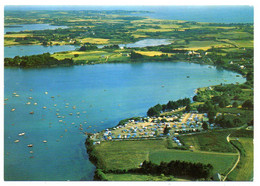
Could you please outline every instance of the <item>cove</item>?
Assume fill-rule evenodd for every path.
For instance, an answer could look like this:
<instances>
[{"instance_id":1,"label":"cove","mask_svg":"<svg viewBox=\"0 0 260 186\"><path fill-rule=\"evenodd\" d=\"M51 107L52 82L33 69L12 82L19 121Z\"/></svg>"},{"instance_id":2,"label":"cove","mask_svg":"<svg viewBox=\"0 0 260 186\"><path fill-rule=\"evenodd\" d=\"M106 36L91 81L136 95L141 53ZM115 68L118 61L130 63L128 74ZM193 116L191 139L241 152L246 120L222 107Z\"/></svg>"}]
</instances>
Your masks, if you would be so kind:
<instances>
[{"instance_id":1,"label":"cove","mask_svg":"<svg viewBox=\"0 0 260 186\"><path fill-rule=\"evenodd\" d=\"M171 100L175 100L186 97L193 98L195 88L226 83L246 82L243 77L236 77L237 73L197 64L181 62L148 62L142 63L121 64L120 63L65 67L36 69L5 68L4 79L5 88L4 93L5 102L4 113L4 180L39 180L43 181L68 180L92 180L95 168L89 161L84 144L86 137L84 132L96 132L115 125L122 119L134 116L145 116L148 108L158 103L164 104ZM24 136L17 135L24 132ZM33 143L33 147L26 146ZM35 114L29 114L32 110ZM16 144L14 140L20 140ZM44 139L48 143L43 143Z\"/></svg>"}]
</instances>

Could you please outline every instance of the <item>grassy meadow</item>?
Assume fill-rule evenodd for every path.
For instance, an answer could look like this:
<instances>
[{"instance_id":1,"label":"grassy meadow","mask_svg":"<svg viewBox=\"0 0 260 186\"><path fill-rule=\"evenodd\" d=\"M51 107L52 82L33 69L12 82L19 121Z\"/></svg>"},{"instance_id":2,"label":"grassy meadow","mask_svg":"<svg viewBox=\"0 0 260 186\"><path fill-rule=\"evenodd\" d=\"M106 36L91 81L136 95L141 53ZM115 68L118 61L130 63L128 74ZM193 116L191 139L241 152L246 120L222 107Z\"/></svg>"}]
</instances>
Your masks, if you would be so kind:
<instances>
[{"instance_id":1,"label":"grassy meadow","mask_svg":"<svg viewBox=\"0 0 260 186\"><path fill-rule=\"evenodd\" d=\"M239 137L238 143L239 141L245 153L241 155L241 157L240 161L237 166L230 174L228 177L228 180L243 181L253 181L254 159L254 152L253 150L254 146L253 139L251 138L243 137Z\"/></svg>"},{"instance_id":2,"label":"grassy meadow","mask_svg":"<svg viewBox=\"0 0 260 186\"><path fill-rule=\"evenodd\" d=\"M211 131L207 133L203 133L190 136L181 136L180 139L186 146L194 146L195 151L196 150L205 151L216 152L231 153L235 153L236 151L232 146L232 145L228 143L226 137L232 132L229 130L226 130L222 131Z\"/></svg>"},{"instance_id":3,"label":"grassy meadow","mask_svg":"<svg viewBox=\"0 0 260 186\"><path fill-rule=\"evenodd\" d=\"M214 172L218 172L224 174L230 169L237 158L237 153L218 153L212 152L190 151L167 149L167 144L166 140L143 140L141 141L134 141L134 143L131 141L119 141L103 142L99 145L95 145L95 153L98 158L99 162L98 163L100 168L108 170L112 169L123 169L138 168L140 164L145 160L154 162L155 163L159 163L162 161L168 162L172 160L178 160L192 162L200 162L206 164L211 163L214 168Z\"/></svg>"},{"instance_id":4,"label":"grassy meadow","mask_svg":"<svg viewBox=\"0 0 260 186\"><path fill-rule=\"evenodd\" d=\"M108 173L107 172L106 177L109 181L142 181L190 181L186 179L184 179L176 178L172 176L167 176L163 175L159 176L151 175L131 174L130 173L124 174L116 174Z\"/></svg>"}]
</instances>

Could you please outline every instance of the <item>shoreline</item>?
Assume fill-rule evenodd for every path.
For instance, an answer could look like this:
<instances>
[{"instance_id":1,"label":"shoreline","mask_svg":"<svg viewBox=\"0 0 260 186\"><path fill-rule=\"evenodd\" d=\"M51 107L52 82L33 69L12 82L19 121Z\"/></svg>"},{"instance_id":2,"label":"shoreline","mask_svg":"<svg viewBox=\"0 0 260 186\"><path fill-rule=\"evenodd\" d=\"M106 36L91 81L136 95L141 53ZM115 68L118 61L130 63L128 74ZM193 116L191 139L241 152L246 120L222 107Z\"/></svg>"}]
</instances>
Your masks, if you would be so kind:
<instances>
[{"instance_id":1,"label":"shoreline","mask_svg":"<svg viewBox=\"0 0 260 186\"><path fill-rule=\"evenodd\" d=\"M85 145L88 156L89 154L89 159L92 164L96 167L96 170L94 176L94 178L97 173L97 170L101 170L98 164L98 159L95 155L94 148L94 140L90 137L97 133L99 133L103 131L105 131L105 129L102 129L104 130L98 132L92 133L86 133L87 137L85 141ZM167 139L167 136L158 137L157 135L157 137L153 137L135 138L126 139L122 138L123 139L117 139L117 138L112 140L114 142L119 141L130 141L134 142L134 141L153 140L163 140ZM130 120L134 118L140 117L142 118L146 116L136 116L138 117L133 117L124 119L119 121L117 125L107 128L105 128L109 130L111 129L112 131L113 128L121 125L120 122L124 120ZM215 85L209 85L211 86L204 87L200 87L195 89L193 95L196 95L198 90L201 88L213 87ZM194 132L196 133L187 134L183 134L177 136L190 135L195 135L198 133ZM199 131L198 134L211 132L210 130L208 131ZM213 131L221 131L226 129L216 129ZM185 150L183 149L175 149L178 150ZM165 112L164 112L160 114L167 113ZM96 180L97 181L103 181L101 180ZM104 141L103 142L100 141L102 144ZM193 102L196 103L196 101ZM112 141L110 140L108 140L108 141ZM191 181L193 180L188 180ZM94 180L95 182L95 178ZM106 179L105 181L107 181Z\"/></svg>"}]
</instances>

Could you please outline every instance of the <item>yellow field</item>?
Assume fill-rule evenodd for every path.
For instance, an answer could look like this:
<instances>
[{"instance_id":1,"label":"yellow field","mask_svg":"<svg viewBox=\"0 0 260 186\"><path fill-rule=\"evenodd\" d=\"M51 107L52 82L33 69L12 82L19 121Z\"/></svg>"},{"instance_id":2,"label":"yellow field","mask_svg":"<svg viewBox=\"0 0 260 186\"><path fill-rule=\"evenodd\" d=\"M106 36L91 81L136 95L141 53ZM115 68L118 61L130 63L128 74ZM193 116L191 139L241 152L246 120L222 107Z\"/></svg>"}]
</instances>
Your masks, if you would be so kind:
<instances>
[{"instance_id":1,"label":"yellow field","mask_svg":"<svg viewBox=\"0 0 260 186\"><path fill-rule=\"evenodd\" d=\"M152 56L165 54L167 54L159 51L137 51L135 52L143 55L152 57Z\"/></svg>"},{"instance_id":2,"label":"yellow field","mask_svg":"<svg viewBox=\"0 0 260 186\"><path fill-rule=\"evenodd\" d=\"M34 36L31 34L5 34L4 37L7 38L19 38L30 37Z\"/></svg>"},{"instance_id":3,"label":"yellow field","mask_svg":"<svg viewBox=\"0 0 260 186\"><path fill-rule=\"evenodd\" d=\"M20 43L13 41L15 40L4 40L4 46L17 45Z\"/></svg>"},{"instance_id":4,"label":"yellow field","mask_svg":"<svg viewBox=\"0 0 260 186\"><path fill-rule=\"evenodd\" d=\"M57 58L55 59L61 60L67 58L73 58L73 60L97 60L103 55L107 53L103 51L69 51L71 52L60 53L52 54L52 57ZM79 56L78 57L74 57L75 54L79 54Z\"/></svg>"},{"instance_id":5,"label":"yellow field","mask_svg":"<svg viewBox=\"0 0 260 186\"><path fill-rule=\"evenodd\" d=\"M164 24L159 26L163 29L171 29L180 28L180 25L176 25L168 24L170 25L166 24Z\"/></svg>"},{"instance_id":6,"label":"yellow field","mask_svg":"<svg viewBox=\"0 0 260 186\"><path fill-rule=\"evenodd\" d=\"M171 29L156 29L153 28L149 29L137 29L136 33L137 32L168 32L173 30Z\"/></svg>"},{"instance_id":7,"label":"yellow field","mask_svg":"<svg viewBox=\"0 0 260 186\"><path fill-rule=\"evenodd\" d=\"M138 38L143 38L148 37L146 35L136 34L132 34L133 37Z\"/></svg>"},{"instance_id":8,"label":"yellow field","mask_svg":"<svg viewBox=\"0 0 260 186\"><path fill-rule=\"evenodd\" d=\"M83 22L88 21L90 20L84 19L72 19L74 20L69 20L66 22Z\"/></svg>"},{"instance_id":9,"label":"yellow field","mask_svg":"<svg viewBox=\"0 0 260 186\"><path fill-rule=\"evenodd\" d=\"M97 38L84 38L79 40L83 43L84 43L88 42L94 44L108 44L109 43L109 39Z\"/></svg>"}]
</instances>

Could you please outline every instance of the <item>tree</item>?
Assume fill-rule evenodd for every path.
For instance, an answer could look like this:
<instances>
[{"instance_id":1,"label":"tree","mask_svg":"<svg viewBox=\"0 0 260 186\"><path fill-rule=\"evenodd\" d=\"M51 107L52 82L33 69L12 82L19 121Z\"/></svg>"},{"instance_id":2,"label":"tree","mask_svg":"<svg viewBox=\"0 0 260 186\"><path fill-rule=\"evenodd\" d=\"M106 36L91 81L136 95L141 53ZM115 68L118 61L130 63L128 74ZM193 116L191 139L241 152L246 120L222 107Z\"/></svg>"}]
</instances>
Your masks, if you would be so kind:
<instances>
[{"instance_id":1,"label":"tree","mask_svg":"<svg viewBox=\"0 0 260 186\"><path fill-rule=\"evenodd\" d=\"M253 81L254 75L252 74L254 73L250 71L250 72L247 73L246 78L247 81Z\"/></svg>"},{"instance_id":2,"label":"tree","mask_svg":"<svg viewBox=\"0 0 260 186\"><path fill-rule=\"evenodd\" d=\"M250 100L246 100L242 105L243 108L249 109L253 109L253 102Z\"/></svg>"},{"instance_id":3,"label":"tree","mask_svg":"<svg viewBox=\"0 0 260 186\"><path fill-rule=\"evenodd\" d=\"M147 112L147 114L149 117L154 116L159 116L160 114L159 110L158 112L157 109L155 107L151 107Z\"/></svg>"},{"instance_id":4,"label":"tree","mask_svg":"<svg viewBox=\"0 0 260 186\"><path fill-rule=\"evenodd\" d=\"M47 46L49 44L45 41L43 41L42 45Z\"/></svg>"},{"instance_id":5,"label":"tree","mask_svg":"<svg viewBox=\"0 0 260 186\"><path fill-rule=\"evenodd\" d=\"M159 112L163 111L162 110L162 105L158 104L153 107Z\"/></svg>"},{"instance_id":6,"label":"tree","mask_svg":"<svg viewBox=\"0 0 260 186\"><path fill-rule=\"evenodd\" d=\"M140 54L133 51L131 51L130 58L132 59L136 59L143 58L143 55Z\"/></svg>"},{"instance_id":7,"label":"tree","mask_svg":"<svg viewBox=\"0 0 260 186\"><path fill-rule=\"evenodd\" d=\"M215 63L217 64L215 65L223 65L225 63L219 56L218 58Z\"/></svg>"},{"instance_id":8,"label":"tree","mask_svg":"<svg viewBox=\"0 0 260 186\"><path fill-rule=\"evenodd\" d=\"M185 109L186 112L190 112L191 111L191 107L190 104L188 104Z\"/></svg>"},{"instance_id":9,"label":"tree","mask_svg":"<svg viewBox=\"0 0 260 186\"><path fill-rule=\"evenodd\" d=\"M205 122L203 122L202 127L204 130L208 130L208 124Z\"/></svg>"},{"instance_id":10,"label":"tree","mask_svg":"<svg viewBox=\"0 0 260 186\"><path fill-rule=\"evenodd\" d=\"M233 102L232 106L233 108L237 108L238 107L238 103L236 101L234 102Z\"/></svg>"},{"instance_id":11,"label":"tree","mask_svg":"<svg viewBox=\"0 0 260 186\"><path fill-rule=\"evenodd\" d=\"M198 101L198 96L196 94L193 98L193 101Z\"/></svg>"}]
</instances>

